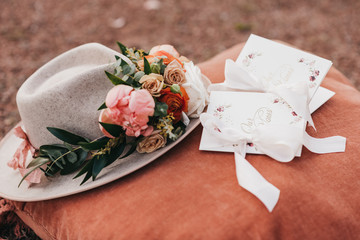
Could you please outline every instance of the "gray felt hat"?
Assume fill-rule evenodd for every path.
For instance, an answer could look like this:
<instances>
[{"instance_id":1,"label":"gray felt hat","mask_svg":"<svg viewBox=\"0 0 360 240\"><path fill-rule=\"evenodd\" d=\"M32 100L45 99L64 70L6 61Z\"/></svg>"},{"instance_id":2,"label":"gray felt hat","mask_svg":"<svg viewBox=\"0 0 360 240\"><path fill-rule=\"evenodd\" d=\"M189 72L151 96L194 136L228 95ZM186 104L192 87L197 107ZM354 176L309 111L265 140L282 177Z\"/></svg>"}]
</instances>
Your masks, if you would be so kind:
<instances>
[{"instance_id":1,"label":"gray felt hat","mask_svg":"<svg viewBox=\"0 0 360 240\"><path fill-rule=\"evenodd\" d=\"M19 90L17 96L17 102L22 122L20 124L27 134L32 145L37 148L45 144L61 143L47 129L47 127L56 127L93 139L103 135L99 127L98 119L100 112L96 110L102 105L109 90L114 86L107 77L104 71L113 72L115 55L130 63L129 59L115 51L97 43L91 43L80 46L62 54L47 63L26 80ZM96 181L89 182L80 186L81 178L74 179L71 175L57 175L52 178L45 178L39 183L29 188L24 184L17 188L22 176L7 165L7 164L24 140L16 137L13 128L0 142L0 181L7 184L0 184L0 197L20 201L35 201L51 199L65 196L85 191L105 184L128 174L144 166L153 161L177 144L199 125L200 120L196 119L191 121L185 133L176 141L159 150L149 154L135 153L123 159L119 159L110 167L103 170ZM29 154L28 161L33 157Z\"/></svg>"},{"instance_id":2,"label":"gray felt hat","mask_svg":"<svg viewBox=\"0 0 360 240\"><path fill-rule=\"evenodd\" d=\"M46 144L53 144L59 142L45 127L56 127L93 139L102 135L98 125L99 107L104 101L107 93L114 85L107 79L104 71L112 71L115 54L127 61L131 61L128 58L113 50L97 43L90 43L78 47L64 53L47 63L26 80L17 93L17 102L18 108L23 124L25 132L28 134L31 144L36 148Z\"/></svg>"}]
</instances>

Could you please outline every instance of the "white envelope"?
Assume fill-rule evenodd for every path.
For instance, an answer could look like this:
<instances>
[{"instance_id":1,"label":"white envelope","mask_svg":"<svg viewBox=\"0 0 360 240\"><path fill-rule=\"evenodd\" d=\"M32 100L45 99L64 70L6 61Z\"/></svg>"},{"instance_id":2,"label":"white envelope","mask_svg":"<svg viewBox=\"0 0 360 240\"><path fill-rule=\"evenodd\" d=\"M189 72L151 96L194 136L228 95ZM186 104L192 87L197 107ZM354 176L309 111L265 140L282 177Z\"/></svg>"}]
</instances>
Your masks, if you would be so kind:
<instances>
[{"instance_id":1,"label":"white envelope","mask_svg":"<svg viewBox=\"0 0 360 240\"><path fill-rule=\"evenodd\" d=\"M240 65L248 72L252 74L261 81L269 82L275 85L282 83L304 81L308 83L309 89L309 96L312 98L332 65L331 61L297 49L251 34L249 38L235 62Z\"/></svg>"}]
</instances>

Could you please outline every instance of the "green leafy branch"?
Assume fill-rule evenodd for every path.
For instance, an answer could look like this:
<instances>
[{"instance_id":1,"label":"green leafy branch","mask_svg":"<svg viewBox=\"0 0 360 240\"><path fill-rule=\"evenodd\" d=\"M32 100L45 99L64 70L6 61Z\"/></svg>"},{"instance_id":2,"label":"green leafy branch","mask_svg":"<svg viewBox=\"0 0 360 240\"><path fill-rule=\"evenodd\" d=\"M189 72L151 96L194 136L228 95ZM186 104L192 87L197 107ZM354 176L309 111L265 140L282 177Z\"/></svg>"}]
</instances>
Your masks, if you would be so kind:
<instances>
[{"instance_id":1,"label":"green leafy branch","mask_svg":"<svg viewBox=\"0 0 360 240\"><path fill-rule=\"evenodd\" d=\"M139 138L127 143L124 130L121 126L104 123L100 123L108 133L115 137L114 138L102 137L91 141L88 139L62 129L49 127L46 129L56 137L64 142L64 144L43 145L40 147L36 157L29 163L28 167L30 170L22 179L19 184L19 187L25 179L34 171L38 169L42 170L46 176L53 176L60 171L60 175L67 175L79 171L75 178L79 177L85 174L85 176L80 185L84 184L91 176L94 181L102 169L117 160L117 159L127 157L135 151ZM120 157L124 152L124 151L128 145L128 149L124 155Z\"/></svg>"}]
</instances>

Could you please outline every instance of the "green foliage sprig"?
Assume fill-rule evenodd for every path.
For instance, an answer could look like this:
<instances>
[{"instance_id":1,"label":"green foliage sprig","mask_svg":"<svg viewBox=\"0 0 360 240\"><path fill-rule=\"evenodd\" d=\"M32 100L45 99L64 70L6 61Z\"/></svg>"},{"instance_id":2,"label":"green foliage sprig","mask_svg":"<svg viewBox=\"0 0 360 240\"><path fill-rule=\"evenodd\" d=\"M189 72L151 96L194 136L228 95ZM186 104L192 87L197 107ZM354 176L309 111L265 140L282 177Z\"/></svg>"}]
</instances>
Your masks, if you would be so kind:
<instances>
[{"instance_id":1,"label":"green foliage sprig","mask_svg":"<svg viewBox=\"0 0 360 240\"><path fill-rule=\"evenodd\" d=\"M103 168L109 165L119 158L127 157L135 151L139 138L137 138L130 142L126 142L125 132L121 126L104 123L100 123L106 131L110 133L115 138L102 137L91 141L88 139L77 135L62 129L49 127L46 129L56 137L64 142L64 144L42 145L37 153L35 158L29 163L28 167L30 170L22 179L19 184L19 187L29 174L37 169L42 170L46 176L52 176L59 172L61 176L73 173L79 170L78 174L73 178L77 178L85 174L80 186L92 177L94 181ZM128 149L125 154L121 156L126 148Z\"/></svg>"}]
</instances>

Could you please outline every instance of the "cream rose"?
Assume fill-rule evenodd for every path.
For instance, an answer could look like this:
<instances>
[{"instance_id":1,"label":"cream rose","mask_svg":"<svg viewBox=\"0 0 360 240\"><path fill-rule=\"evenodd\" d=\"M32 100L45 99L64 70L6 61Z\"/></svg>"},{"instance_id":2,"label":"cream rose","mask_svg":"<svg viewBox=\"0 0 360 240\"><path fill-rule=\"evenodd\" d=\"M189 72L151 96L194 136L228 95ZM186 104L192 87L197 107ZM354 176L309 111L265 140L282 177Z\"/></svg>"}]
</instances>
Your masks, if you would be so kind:
<instances>
[{"instance_id":1,"label":"cream rose","mask_svg":"<svg viewBox=\"0 0 360 240\"><path fill-rule=\"evenodd\" d=\"M165 69L164 75L165 83L170 84L168 85L176 84L180 85L186 82L185 74L184 69L183 69L181 64L176 60L173 60L172 62L168 64L168 65Z\"/></svg>"},{"instance_id":2,"label":"cream rose","mask_svg":"<svg viewBox=\"0 0 360 240\"><path fill-rule=\"evenodd\" d=\"M163 88L164 83L164 79L161 75L153 73L152 73L148 75L144 75L138 82L142 84L142 88L148 90L152 96L157 97L161 96L160 92Z\"/></svg>"},{"instance_id":3,"label":"cream rose","mask_svg":"<svg viewBox=\"0 0 360 240\"><path fill-rule=\"evenodd\" d=\"M202 75L200 69L191 62L187 62L189 63L184 63L184 67L186 71L185 75L186 77L186 82L182 86L186 91L190 99L188 102L188 110L187 115L192 118L198 118L199 116L207 105L209 101L209 94L207 90L208 87L211 83L209 79L204 75Z\"/></svg>"},{"instance_id":4,"label":"cream rose","mask_svg":"<svg viewBox=\"0 0 360 240\"><path fill-rule=\"evenodd\" d=\"M156 130L158 131L154 131L150 136L146 137L140 142L138 144L136 150L140 153L150 153L155 151L160 148L165 146L166 144L166 139L160 134L160 130Z\"/></svg>"}]
</instances>

